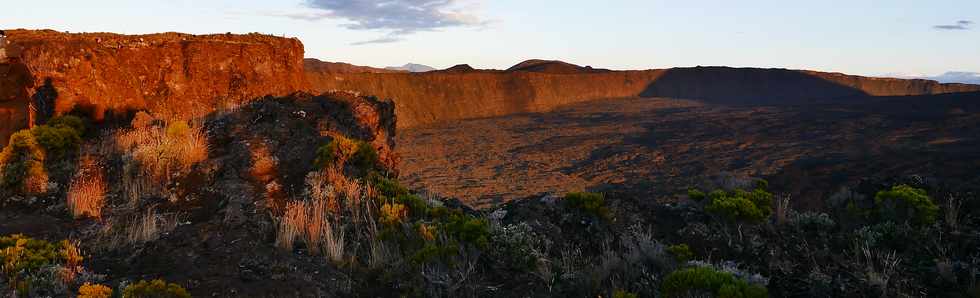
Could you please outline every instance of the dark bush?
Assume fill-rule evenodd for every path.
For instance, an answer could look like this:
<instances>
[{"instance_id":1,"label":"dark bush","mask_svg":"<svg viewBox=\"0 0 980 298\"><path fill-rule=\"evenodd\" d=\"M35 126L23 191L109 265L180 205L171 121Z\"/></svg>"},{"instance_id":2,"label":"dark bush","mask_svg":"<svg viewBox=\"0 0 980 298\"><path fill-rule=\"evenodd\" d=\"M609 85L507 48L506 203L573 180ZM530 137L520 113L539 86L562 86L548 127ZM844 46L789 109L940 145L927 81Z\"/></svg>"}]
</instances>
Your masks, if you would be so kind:
<instances>
[{"instance_id":1,"label":"dark bush","mask_svg":"<svg viewBox=\"0 0 980 298\"><path fill-rule=\"evenodd\" d=\"M605 204L605 200L603 195L598 193L580 192L572 192L574 193L569 193L564 197L564 201L569 208L576 209L588 214L596 216L600 218L607 219L610 217L609 211Z\"/></svg>"},{"instance_id":2,"label":"dark bush","mask_svg":"<svg viewBox=\"0 0 980 298\"><path fill-rule=\"evenodd\" d=\"M687 244L679 244L677 245L672 245L667 248L667 251L671 253L678 262L684 263L692 259L694 255L690 248Z\"/></svg>"}]
</instances>

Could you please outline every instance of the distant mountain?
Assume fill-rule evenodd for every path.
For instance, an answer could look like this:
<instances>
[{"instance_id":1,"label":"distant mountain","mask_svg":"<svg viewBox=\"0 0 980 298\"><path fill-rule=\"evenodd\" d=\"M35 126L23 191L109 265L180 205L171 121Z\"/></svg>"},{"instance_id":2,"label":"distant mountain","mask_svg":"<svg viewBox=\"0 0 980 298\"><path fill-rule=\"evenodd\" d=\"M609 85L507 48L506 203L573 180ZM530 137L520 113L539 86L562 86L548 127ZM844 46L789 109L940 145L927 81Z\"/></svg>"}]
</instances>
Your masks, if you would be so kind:
<instances>
[{"instance_id":1,"label":"distant mountain","mask_svg":"<svg viewBox=\"0 0 980 298\"><path fill-rule=\"evenodd\" d=\"M322 73L402 73L408 71L402 70L394 70L377 68L365 66L361 66L340 62L329 62L311 58L306 58L304 61L304 66L307 72Z\"/></svg>"},{"instance_id":2,"label":"distant mountain","mask_svg":"<svg viewBox=\"0 0 980 298\"><path fill-rule=\"evenodd\" d=\"M603 69L595 69L590 66L585 66L585 67L561 61L553 60L548 60L532 59L519 63L506 70L512 72L518 71L546 73L563 74L589 73L604 72L610 71Z\"/></svg>"},{"instance_id":3,"label":"distant mountain","mask_svg":"<svg viewBox=\"0 0 980 298\"><path fill-rule=\"evenodd\" d=\"M437 70L437 69L429 66L420 64L409 63L399 67L387 67L384 69L391 70L401 71L416 72L427 72Z\"/></svg>"},{"instance_id":4,"label":"distant mountain","mask_svg":"<svg viewBox=\"0 0 980 298\"><path fill-rule=\"evenodd\" d=\"M952 83L973 84L980 85L980 72L973 72L951 71L936 76L920 75L913 74L893 73L886 74L883 76L905 79L923 79L936 81L942 83Z\"/></svg>"},{"instance_id":5,"label":"distant mountain","mask_svg":"<svg viewBox=\"0 0 980 298\"><path fill-rule=\"evenodd\" d=\"M955 83L976 84L980 84L980 73L974 72L947 72L941 75L932 77L925 78L938 81L941 83Z\"/></svg>"}]
</instances>

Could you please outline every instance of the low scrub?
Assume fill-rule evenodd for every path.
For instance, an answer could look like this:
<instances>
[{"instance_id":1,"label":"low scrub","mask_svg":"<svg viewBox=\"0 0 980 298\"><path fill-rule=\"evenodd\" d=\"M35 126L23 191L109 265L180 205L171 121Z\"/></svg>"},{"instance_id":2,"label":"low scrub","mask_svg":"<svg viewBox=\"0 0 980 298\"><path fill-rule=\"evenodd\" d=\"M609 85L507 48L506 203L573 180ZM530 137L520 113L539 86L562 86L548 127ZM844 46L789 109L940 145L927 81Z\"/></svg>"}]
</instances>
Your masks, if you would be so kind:
<instances>
[{"instance_id":1,"label":"low scrub","mask_svg":"<svg viewBox=\"0 0 980 298\"><path fill-rule=\"evenodd\" d=\"M706 211L734 221L744 221L757 223L764 222L772 213L772 207L773 195L761 188L757 188L751 192L739 189L734 191L728 192L721 190L712 191L708 196L709 201L705 207Z\"/></svg>"},{"instance_id":2,"label":"low scrub","mask_svg":"<svg viewBox=\"0 0 980 298\"><path fill-rule=\"evenodd\" d=\"M78 293L78 298L112 298L113 290L109 287L104 285L98 284L85 283L79 288Z\"/></svg>"},{"instance_id":3,"label":"low scrub","mask_svg":"<svg viewBox=\"0 0 980 298\"><path fill-rule=\"evenodd\" d=\"M12 134L7 145L0 154L0 171L2 175L0 182L4 188L20 191L31 194L39 194L47 191L48 175L44 165L48 155L36 139L30 130L22 130Z\"/></svg>"},{"instance_id":4,"label":"low scrub","mask_svg":"<svg viewBox=\"0 0 980 298\"><path fill-rule=\"evenodd\" d=\"M159 279L151 281L143 280L127 287L123 290L122 297L125 298L190 298L190 295L184 288L177 284L169 283Z\"/></svg>"},{"instance_id":5,"label":"low scrub","mask_svg":"<svg viewBox=\"0 0 980 298\"><path fill-rule=\"evenodd\" d=\"M607 219L611 216L603 195L599 193L579 192L565 194L564 201L567 206L573 209L579 210L583 212L600 218Z\"/></svg>"},{"instance_id":6,"label":"low scrub","mask_svg":"<svg viewBox=\"0 0 980 298\"><path fill-rule=\"evenodd\" d=\"M768 290L764 287L757 285L749 284L747 281L736 278L733 274L721 271L708 267L692 267L675 271L666 276L662 285L662 292L665 297L687 297L692 294L706 292L710 293L717 297L734 298L734 297L757 298L768 297Z\"/></svg>"},{"instance_id":7,"label":"low scrub","mask_svg":"<svg viewBox=\"0 0 980 298\"><path fill-rule=\"evenodd\" d=\"M370 143L364 141L351 139L343 136L336 136L332 141L318 148L315 163L316 167L322 169L332 166L337 166L342 167L347 164L351 164L363 174L367 174L377 168L380 163L377 151Z\"/></svg>"}]
</instances>

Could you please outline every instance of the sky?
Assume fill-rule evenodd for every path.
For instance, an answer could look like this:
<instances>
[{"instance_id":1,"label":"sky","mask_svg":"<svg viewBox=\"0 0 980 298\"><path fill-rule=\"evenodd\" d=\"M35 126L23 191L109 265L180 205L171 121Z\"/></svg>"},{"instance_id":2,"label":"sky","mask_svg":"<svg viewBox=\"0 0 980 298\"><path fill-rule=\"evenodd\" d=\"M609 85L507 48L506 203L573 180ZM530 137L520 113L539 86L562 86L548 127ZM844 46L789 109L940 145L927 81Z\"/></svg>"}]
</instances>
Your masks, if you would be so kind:
<instances>
[{"instance_id":1,"label":"sky","mask_svg":"<svg viewBox=\"0 0 980 298\"><path fill-rule=\"evenodd\" d=\"M242 0L30 0L0 3L0 28L52 29L75 32L151 33L169 31L192 33L256 32L302 39L308 57L377 67L401 65L410 62L442 68L465 63L475 67L503 69L526 59L552 59L610 69L642 69L717 65L741 67L767 67L820 70L872 76L929 77L950 81L980 80L980 0L835 0L813 1L768 0L683 0Z\"/></svg>"}]
</instances>

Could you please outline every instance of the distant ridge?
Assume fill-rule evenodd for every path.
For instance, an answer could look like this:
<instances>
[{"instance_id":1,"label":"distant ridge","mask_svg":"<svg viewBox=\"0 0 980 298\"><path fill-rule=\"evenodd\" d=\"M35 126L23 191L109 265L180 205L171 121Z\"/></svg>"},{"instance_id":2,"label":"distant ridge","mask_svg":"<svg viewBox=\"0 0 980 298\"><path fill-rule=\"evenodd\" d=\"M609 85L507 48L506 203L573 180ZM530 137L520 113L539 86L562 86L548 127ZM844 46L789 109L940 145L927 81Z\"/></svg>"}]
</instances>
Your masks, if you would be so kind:
<instances>
[{"instance_id":1,"label":"distant ridge","mask_svg":"<svg viewBox=\"0 0 980 298\"><path fill-rule=\"evenodd\" d=\"M404 73L408 71L396 70L377 68L365 66L360 66L347 63L322 61L314 58L306 58L304 61L304 66L307 71L323 73Z\"/></svg>"},{"instance_id":2,"label":"distant ridge","mask_svg":"<svg viewBox=\"0 0 980 298\"><path fill-rule=\"evenodd\" d=\"M516 72L520 71L559 74L570 74L589 73L608 72L611 70L601 69L595 69L590 66L585 66L585 67L561 61L553 60L530 59L522 62L507 69L510 72Z\"/></svg>"},{"instance_id":3,"label":"distant ridge","mask_svg":"<svg viewBox=\"0 0 980 298\"><path fill-rule=\"evenodd\" d=\"M390 70L401 71L414 72L412 73L434 71L438 69L429 66L420 64L409 63L402 66L396 67L387 67L384 69Z\"/></svg>"}]
</instances>

